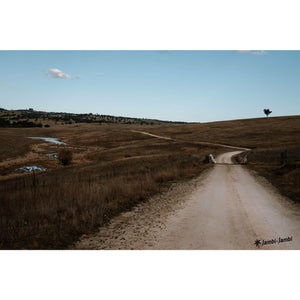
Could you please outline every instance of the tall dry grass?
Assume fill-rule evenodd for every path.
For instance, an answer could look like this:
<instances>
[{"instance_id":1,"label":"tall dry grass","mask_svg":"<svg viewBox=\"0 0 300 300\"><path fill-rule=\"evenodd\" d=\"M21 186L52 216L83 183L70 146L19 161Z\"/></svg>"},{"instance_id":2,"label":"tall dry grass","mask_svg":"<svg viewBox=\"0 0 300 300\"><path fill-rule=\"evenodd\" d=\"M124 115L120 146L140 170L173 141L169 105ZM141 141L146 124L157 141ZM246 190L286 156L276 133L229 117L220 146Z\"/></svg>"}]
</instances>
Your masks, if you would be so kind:
<instances>
[{"instance_id":1,"label":"tall dry grass","mask_svg":"<svg viewBox=\"0 0 300 300\"><path fill-rule=\"evenodd\" d=\"M255 149L248 153L248 160L247 167L254 170L266 178L275 186L280 190L283 195L287 196L293 200L300 203L300 148L299 144L287 144L282 146ZM238 162L241 162L245 154L240 154L237 158ZM282 154L286 151L287 155L284 161L282 159Z\"/></svg>"},{"instance_id":2,"label":"tall dry grass","mask_svg":"<svg viewBox=\"0 0 300 300\"><path fill-rule=\"evenodd\" d=\"M19 178L2 181L0 187L0 249L63 249L77 239L81 234L91 232L118 213L127 209L159 191L161 186L168 181L193 176L200 172L204 167L200 160L186 154L158 158L156 157L147 160L135 159L104 167L100 165L80 170L70 167L52 173L26 176Z\"/></svg>"}]
</instances>

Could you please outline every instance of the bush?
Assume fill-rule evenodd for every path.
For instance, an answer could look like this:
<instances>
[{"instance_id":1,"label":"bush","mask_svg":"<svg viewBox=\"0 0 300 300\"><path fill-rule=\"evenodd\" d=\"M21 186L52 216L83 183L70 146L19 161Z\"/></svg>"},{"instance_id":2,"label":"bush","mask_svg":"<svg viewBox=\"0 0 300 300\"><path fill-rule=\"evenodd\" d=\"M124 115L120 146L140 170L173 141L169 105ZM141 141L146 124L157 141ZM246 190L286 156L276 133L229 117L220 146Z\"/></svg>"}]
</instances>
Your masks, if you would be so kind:
<instances>
[{"instance_id":1,"label":"bush","mask_svg":"<svg viewBox=\"0 0 300 300\"><path fill-rule=\"evenodd\" d=\"M209 163L210 162L209 155L206 155L204 161L203 159L203 163Z\"/></svg>"},{"instance_id":2,"label":"bush","mask_svg":"<svg viewBox=\"0 0 300 300\"><path fill-rule=\"evenodd\" d=\"M72 160L72 153L71 151L66 149L63 149L58 152L58 160L65 166L70 164Z\"/></svg>"}]
</instances>

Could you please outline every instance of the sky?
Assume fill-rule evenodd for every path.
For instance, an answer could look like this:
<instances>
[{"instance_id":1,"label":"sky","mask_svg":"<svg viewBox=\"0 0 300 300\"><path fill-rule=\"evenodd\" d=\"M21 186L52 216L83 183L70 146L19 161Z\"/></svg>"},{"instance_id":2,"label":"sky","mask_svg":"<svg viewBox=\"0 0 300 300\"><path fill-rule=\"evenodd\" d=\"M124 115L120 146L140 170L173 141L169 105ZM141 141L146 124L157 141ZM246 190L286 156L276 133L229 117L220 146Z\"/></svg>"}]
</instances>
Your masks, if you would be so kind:
<instances>
[{"instance_id":1,"label":"sky","mask_svg":"<svg viewBox=\"0 0 300 300\"><path fill-rule=\"evenodd\" d=\"M262 50L242 51L219 51L0 51L0 107L7 109L25 109L32 108L36 110L60 112L87 113L177 121L196 122L206 122L249 118L264 117L263 108L269 108L272 112L271 116L300 115L300 51L266 51Z\"/></svg>"}]
</instances>

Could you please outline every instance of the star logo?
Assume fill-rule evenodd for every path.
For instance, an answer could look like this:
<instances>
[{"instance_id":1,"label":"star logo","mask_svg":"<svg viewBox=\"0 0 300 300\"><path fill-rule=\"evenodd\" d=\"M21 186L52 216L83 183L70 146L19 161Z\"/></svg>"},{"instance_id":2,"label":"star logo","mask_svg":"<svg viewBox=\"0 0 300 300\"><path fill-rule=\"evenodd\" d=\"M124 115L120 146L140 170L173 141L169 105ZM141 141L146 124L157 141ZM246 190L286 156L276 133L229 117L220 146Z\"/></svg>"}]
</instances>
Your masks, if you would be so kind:
<instances>
[{"instance_id":1,"label":"star logo","mask_svg":"<svg viewBox=\"0 0 300 300\"><path fill-rule=\"evenodd\" d=\"M257 247L259 248L261 243L261 241L257 239L257 241L256 239L254 243L256 246Z\"/></svg>"}]
</instances>

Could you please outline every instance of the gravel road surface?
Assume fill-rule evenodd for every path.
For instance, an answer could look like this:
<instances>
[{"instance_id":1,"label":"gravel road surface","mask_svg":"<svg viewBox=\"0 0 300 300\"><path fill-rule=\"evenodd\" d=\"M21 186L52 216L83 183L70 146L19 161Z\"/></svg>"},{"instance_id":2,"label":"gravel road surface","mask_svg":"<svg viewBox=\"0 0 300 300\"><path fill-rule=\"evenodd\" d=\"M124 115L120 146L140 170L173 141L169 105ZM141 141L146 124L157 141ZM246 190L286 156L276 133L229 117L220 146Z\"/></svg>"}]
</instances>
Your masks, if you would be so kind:
<instances>
[{"instance_id":1,"label":"gravel road surface","mask_svg":"<svg viewBox=\"0 0 300 300\"><path fill-rule=\"evenodd\" d=\"M84 236L74 245L73 249L208 249L300 249L300 206L280 195L275 188L264 179L247 170L244 166L232 164L232 157L242 151L230 151L217 157L217 164L197 177L191 180L172 184L170 188L135 207L132 211L124 213L114 219L108 224L100 228L99 233Z\"/></svg>"}]
</instances>

